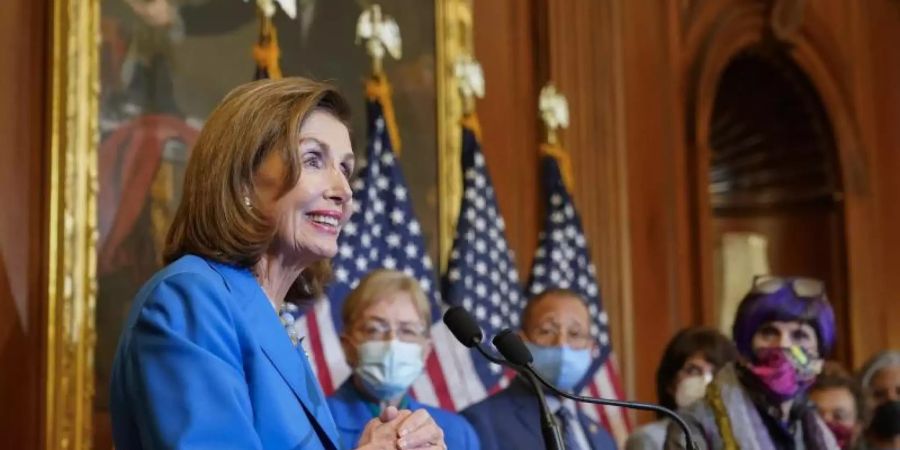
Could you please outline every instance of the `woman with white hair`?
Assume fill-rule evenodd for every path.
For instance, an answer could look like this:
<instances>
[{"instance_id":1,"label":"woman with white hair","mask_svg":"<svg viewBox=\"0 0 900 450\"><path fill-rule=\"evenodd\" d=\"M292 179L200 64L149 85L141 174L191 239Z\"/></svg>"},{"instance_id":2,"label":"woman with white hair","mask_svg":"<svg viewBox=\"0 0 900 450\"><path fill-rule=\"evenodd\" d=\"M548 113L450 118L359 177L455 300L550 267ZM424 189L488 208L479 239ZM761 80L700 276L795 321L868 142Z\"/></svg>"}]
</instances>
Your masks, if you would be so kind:
<instances>
[{"instance_id":1,"label":"woman with white hair","mask_svg":"<svg viewBox=\"0 0 900 450\"><path fill-rule=\"evenodd\" d=\"M870 410L868 415L869 419L864 436L866 448L875 449L900 449L900 350L887 350L873 356L861 369L859 373L859 380L867 399Z\"/></svg>"}]
</instances>

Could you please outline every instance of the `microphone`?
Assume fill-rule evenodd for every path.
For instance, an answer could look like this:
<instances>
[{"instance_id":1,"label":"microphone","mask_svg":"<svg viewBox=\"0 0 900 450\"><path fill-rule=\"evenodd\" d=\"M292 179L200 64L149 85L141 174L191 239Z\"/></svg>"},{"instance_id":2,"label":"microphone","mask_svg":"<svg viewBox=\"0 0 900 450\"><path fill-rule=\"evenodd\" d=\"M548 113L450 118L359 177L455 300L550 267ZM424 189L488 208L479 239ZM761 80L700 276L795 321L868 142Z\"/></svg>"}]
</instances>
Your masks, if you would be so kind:
<instances>
[{"instance_id":1,"label":"microphone","mask_svg":"<svg viewBox=\"0 0 900 450\"><path fill-rule=\"evenodd\" d=\"M686 448L694 450L699 450L693 439L687 424L679 415L670 409L659 405L637 402L588 397L573 394L565 392L553 385L533 368L533 357L530 351L517 334L510 329L504 329L495 336L492 341L494 345L507 360L514 364L522 367L532 374L544 385L556 394L566 398L581 402L614 406L642 410L654 411L665 415L677 423L685 436Z\"/></svg>"},{"instance_id":2,"label":"microphone","mask_svg":"<svg viewBox=\"0 0 900 450\"><path fill-rule=\"evenodd\" d=\"M458 341L468 348L472 348L479 345L483 338L482 330L478 324L463 307L455 306L448 309L443 316L443 321L454 336Z\"/></svg>"},{"instance_id":3,"label":"microphone","mask_svg":"<svg viewBox=\"0 0 900 450\"><path fill-rule=\"evenodd\" d=\"M541 411L541 428L546 450L565 450L563 440L557 424L550 410L539 382L534 373L525 366L512 363L496 356L482 344L483 334L480 327L473 317L463 307L455 306L448 309L443 316L443 321L457 340L468 348L475 348L487 359L493 363L511 368L528 380L538 397ZM529 352L528 357L530 363L531 357Z\"/></svg>"}]
</instances>

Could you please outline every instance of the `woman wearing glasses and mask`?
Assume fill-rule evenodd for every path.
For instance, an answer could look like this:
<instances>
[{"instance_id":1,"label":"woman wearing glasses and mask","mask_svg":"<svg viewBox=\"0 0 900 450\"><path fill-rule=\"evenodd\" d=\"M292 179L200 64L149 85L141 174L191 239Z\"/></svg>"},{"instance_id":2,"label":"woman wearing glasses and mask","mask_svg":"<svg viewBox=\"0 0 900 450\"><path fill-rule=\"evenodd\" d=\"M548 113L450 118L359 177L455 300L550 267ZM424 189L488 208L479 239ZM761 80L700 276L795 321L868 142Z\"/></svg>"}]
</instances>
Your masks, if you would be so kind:
<instances>
[{"instance_id":1,"label":"woman wearing glasses and mask","mask_svg":"<svg viewBox=\"0 0 900 450\"><path fill-rule=\"evenodd\" d=\"M754 279L753 287L740 304L732 329L733 339L740 355L738 361L727 365L717 373L704 398L682 411L682 415L692 428L693 436L702 449L838 449L837 444L832 434L807 398L806 392L822 369L823 359L831 352L835 339L835 320L821 281L804 278L779 278L765 276ZM684 442L679 428L670 424L667 435L666 448L684 448Z\"/></svg>"},{"instance_id":2,"label":"woman wearing glasses and mask","mask_svg":"<svg viewBox=\"0 0 900 450\"><path fill-rule=\"evenodd\" d=\"M403 410L426 410L443 431L446 449L479 450L479 442L471 425L459 415L439 408L422 404L409 396L409 388L422 373L431 350L429 327L431 319L431 307L428 299L416 280L396 270L381 269L369 273L347 297L341 312L344 327L341 337L342 347L352 374L327 401L336 421L344 448L352 448L362 437L367 423L382 414L383 409L393 406Z\"/></svg>"}]
</instances>

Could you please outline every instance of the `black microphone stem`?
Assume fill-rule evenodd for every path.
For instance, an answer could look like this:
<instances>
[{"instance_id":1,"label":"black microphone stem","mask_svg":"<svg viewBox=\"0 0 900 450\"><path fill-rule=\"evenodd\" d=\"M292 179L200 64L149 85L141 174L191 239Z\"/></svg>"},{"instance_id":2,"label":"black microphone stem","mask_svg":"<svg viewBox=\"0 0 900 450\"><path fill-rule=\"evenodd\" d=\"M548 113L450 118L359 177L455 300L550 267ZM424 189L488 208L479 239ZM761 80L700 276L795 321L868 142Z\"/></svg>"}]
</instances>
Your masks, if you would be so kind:
<instances>
[{"instance_id":1,"label":"black microphone stem","mask_svg":"<svg viewBox=\"0 0 900 450\"><path fill-rule=\"evenodd\" d=\"M473 346L487 359L499 365L511 367L528 380L537 395L541 411L541 428L546 450L566 450L558 425L549 409L541 384L535 376L534 371L529 367L516 364L498 358L476 341Z\"/></svg>"},{"instance_id":2,"label":"black microphone stem","mask_svg":"<svg viewBox=\"0 0 900 450\"><path fill-rule=\"evenodd\" d=\"M651 411L660 413L675 421L681 429L685 437L687 449L695 450L699 449L693 439L687 423L676 413L670 409L662 406L653 404L629 401L628 402L610 399L587 397L564 392L543 378L530 364L525 367L529 373L557 395L577 401L582 402Z\"/></svg>"}]
</instances>

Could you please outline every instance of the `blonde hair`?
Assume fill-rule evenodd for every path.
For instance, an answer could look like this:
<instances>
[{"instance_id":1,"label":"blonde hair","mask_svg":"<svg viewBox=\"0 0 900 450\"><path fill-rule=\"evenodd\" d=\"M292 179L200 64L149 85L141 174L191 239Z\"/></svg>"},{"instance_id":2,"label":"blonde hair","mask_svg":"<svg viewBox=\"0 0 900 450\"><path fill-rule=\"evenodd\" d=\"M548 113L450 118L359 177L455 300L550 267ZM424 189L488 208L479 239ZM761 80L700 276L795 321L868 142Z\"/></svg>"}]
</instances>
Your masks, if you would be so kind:
<instances>
[{"instance_id":1,"label":"blonde hair","mask_svg":"<svg viewBox=\"0 0 900 450\"><path fill-rule=\"evenodd\" d=\"M341 316L345 329L349 329L359 318L362 313L385 295L403 292L408 293L412 299L415 307L425 327L427 333L431 318L431 306L428 298L416 279L409 276L402 272L389 269L377 269L366 275L347 297L342 307Z\"/></svg>"},{"instance_id":2,"label":"blonde hair","mask_svg":"<svg viewBox=\"0 0 900 450\"><path fill-rule=\"evenodd\" d=\"M270 245L276 231L276 224L253 206L256 202L253 178L261 162L270 154L277 152L286 167L281 195L290 190L299 180L302 165L299 153L299 133L302 122L315 110L328 112L347 125L349 121L349 107L346 101L331 85L297 77L277 80L260 80L244 84L231 91L209 116L192 151L185 173L182 199L167 235L164 262L169 263L186 254L196 254L219 262L252 268ZM314 299L320 296L331 275L329 262L325 260L316 263L302 272L288 293L287 301L301 301Z\"/></svg>"}]
</instances>

